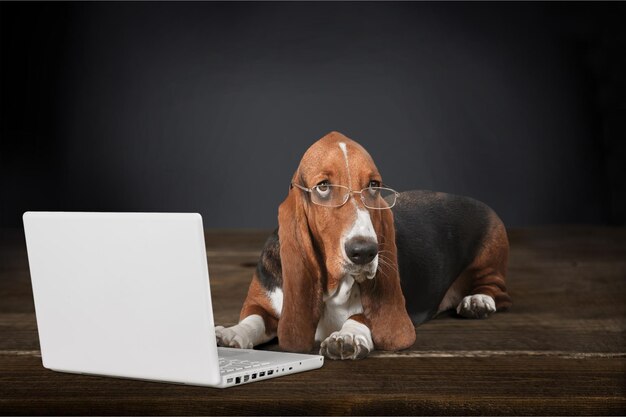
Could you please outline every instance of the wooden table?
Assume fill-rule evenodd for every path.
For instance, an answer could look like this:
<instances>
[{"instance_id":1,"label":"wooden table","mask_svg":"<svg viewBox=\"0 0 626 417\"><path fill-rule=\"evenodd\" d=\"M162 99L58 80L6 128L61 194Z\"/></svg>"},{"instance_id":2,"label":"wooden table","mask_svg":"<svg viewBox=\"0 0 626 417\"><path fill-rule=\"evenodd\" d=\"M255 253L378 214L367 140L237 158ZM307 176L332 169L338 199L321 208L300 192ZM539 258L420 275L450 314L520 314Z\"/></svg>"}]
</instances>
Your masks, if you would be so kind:
<instances>
[{"instance_id":1,"label":"wooden table","mask_svg":"<svg viewBox=\"0 0 626 417\"><path fill-rule=\"evenodd\" d=\"M515 305L512 310L485 320L465 320L449 314L418 327L414 348L400 353L377 352L363 361L337 362L328 360L322 369L224 390L58 373L42 368L24 243L21 230L3 230L0 239L0 414L357 414L626 414L626 229L577 226L511 230L510 235L512 250L508 282ZM223 324L235 323L254 267L267 231L208 231L206 237L216 322Z\"/></svg>"}]
</instances>

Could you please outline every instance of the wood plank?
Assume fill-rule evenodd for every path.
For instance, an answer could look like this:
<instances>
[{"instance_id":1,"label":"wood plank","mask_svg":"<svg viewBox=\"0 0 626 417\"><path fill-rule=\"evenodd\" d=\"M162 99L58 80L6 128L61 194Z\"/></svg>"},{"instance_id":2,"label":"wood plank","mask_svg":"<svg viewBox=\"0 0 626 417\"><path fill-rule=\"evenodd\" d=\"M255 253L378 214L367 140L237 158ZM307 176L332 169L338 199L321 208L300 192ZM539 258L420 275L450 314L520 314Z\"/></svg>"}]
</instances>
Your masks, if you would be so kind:
<instances>
[{"instance_id":1,"label":"wood plank","mask_svg":"<svg viewBox=\"0 0 626 417\"><path fill-rule=\"evenodd\" d=\"M625 359L571 359L519 356L475 358L404 358L370 359L359 362L328 361L322 369L224 390L129 380L57 373L40 368L38 358L26 356L0 356L3 388L0 409L4 414L206 414L359 414L363 415L386 414L621 414L626 408L623 387Z\"/></svg>"}]
</instances>

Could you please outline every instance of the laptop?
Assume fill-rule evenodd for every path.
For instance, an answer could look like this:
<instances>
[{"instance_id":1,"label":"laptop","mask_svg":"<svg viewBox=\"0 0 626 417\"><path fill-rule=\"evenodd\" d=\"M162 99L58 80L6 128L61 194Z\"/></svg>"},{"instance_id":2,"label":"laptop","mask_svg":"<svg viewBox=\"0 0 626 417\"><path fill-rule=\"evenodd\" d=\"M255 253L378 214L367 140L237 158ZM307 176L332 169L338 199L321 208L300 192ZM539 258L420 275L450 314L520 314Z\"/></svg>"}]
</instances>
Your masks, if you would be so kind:
<instances>
[{"instance_id":1,"label":"laptop","mask_svg":"<svg viewBox=\"0 0 626 417\"><path fill-rule=\"evenodd\" d=\"M222 388L230 387L320 368L324 361L323 356L218 347L216 341L202 220L198 213L101 213L79 212L26 212L23 217L43 366L54 371L127 378Z\"/></svg>"}]
</instances>

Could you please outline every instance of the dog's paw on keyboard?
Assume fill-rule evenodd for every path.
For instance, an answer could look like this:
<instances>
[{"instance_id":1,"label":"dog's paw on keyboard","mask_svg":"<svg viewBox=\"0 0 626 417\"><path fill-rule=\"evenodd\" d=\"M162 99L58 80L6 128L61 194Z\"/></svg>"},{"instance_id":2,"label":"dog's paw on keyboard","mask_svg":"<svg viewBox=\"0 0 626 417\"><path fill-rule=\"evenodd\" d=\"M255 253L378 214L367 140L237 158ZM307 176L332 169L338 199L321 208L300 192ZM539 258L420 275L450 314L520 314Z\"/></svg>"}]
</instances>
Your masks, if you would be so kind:
<instances>
[{"instance_id":1,"label":"dog's paw on keyboard","mask_svg":"<svg viewBox=\"0 0 626 417\"><path fill-rule=\"evenodd\" d=\"M237 331L240 330L236 326L225 328L222 326L215 326L215 333L217 341L218 346L249 349L253 349L253 343L249 339L248 334L244 331Z\"/></svg>"}]
</instances>

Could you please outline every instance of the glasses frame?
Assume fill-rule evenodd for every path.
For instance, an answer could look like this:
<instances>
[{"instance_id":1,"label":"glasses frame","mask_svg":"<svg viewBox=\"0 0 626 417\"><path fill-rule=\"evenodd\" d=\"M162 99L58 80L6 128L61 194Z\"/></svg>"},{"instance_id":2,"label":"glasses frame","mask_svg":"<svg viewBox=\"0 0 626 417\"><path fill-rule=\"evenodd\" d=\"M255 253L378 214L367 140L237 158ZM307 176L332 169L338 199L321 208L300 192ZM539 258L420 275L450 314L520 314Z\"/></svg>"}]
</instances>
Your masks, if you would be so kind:
<instances>
[{"instance_id":1,"label":"glasses frame","mask_svg":"<svg viewBox=\"0 0 626 417\"><path fill-rule=\"evenodd\" d=\"M353 194L359 194L362 202L365 207L369 209L376 210L381 210L390 209L395 206L399 194L396 190L386 187L368 187L364 188L359 191L352 191L349 187L341 185L331 184L326 184L323 186L328 186L339 187L347 190L344 200L341 204L337 205L325 205L317 203L311 198L312 203L323 207L336 208L345 205ZM371 207L366 204L362 192L370 189L381 189L393 192L395 195L394 203L386 207ZM299 189L308 193L312 193L314 189L320 186L320 184L310 188L307 188L296 183L292 183L289 185L299 188Z\"/></svg>"}]
</instances>

